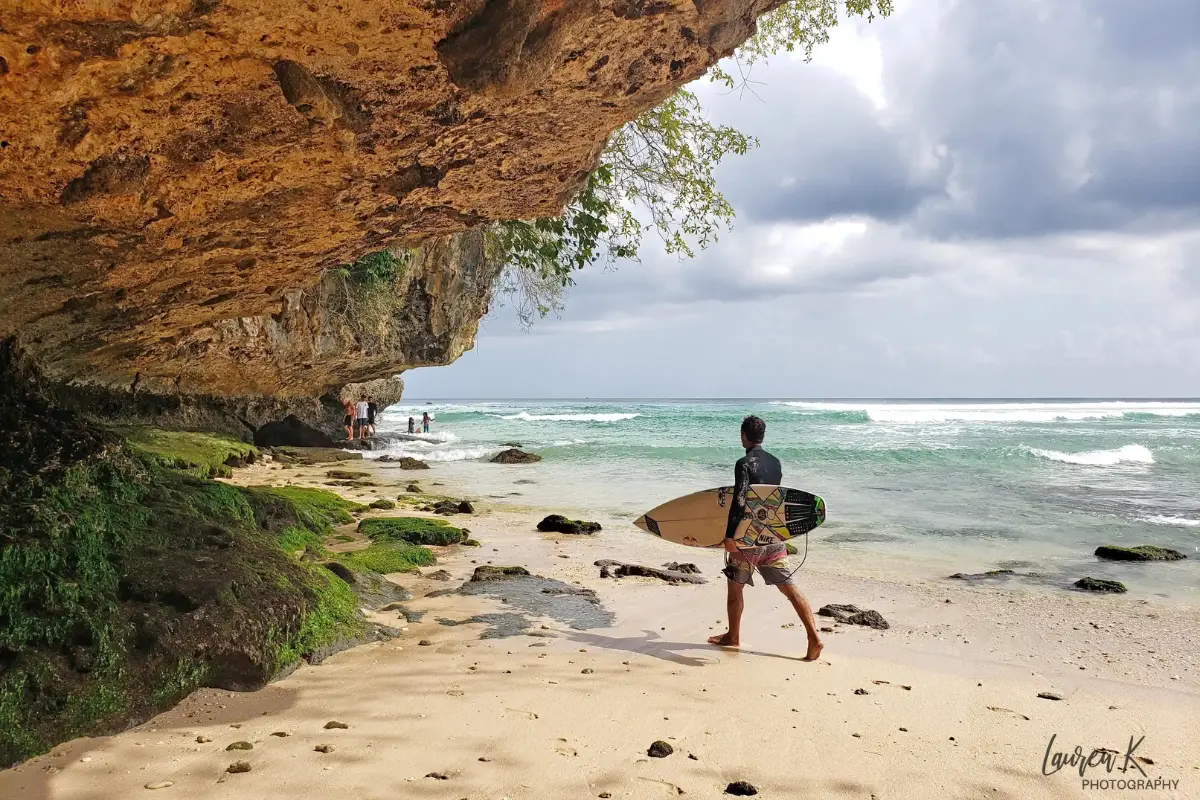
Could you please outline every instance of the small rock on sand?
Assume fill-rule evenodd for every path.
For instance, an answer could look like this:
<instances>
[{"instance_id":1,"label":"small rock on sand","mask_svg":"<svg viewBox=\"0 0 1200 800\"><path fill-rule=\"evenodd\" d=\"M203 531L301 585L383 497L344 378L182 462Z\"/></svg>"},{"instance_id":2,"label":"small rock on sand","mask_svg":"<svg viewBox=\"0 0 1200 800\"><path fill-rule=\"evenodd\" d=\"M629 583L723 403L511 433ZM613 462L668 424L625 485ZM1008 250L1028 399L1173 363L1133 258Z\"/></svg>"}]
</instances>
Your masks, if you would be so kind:
<instances>
[{"instance_id":1,"label":"small rock on sand","mask_svg":"<svg viewBox=\"0 0 1200 800\"><path fill-rule=\"evenodd\" d=\"M416 484L409 484L406 488L406 492L411 493L422 493L422 490L420 486Z\"/></svg>"},{"instance_id":2,"label":"small rock on sand","mask_svg":"<svg viewBox=\"0 0 1200 800\"><path fill-rule=\"evenodd\" d=\"M726 785L725 794L737 796L754 796L758 794L758 790L751 783L744 781L736 781Z\"/></svg>"},{"instance_id":3,"label":"small rock on sand","mask_svg":"<svg viewBox=\"0 0 1200 800\"><path fill-rule=\"evenodd\" d=\"M252 750L253 746L250 742L244 741L238 741L227 746L226 751L245 751Z\"/></svg>"},{"instance_id":4,"label":"small rock on sand","mask_svg":"<svg viewBox=\"0 0 1200 800\"><path fill-rule=\"evenodd\" d=\"M319 744L314 747L314 751L322 753L330 753L334 751L335 747L329 744Z\"/></svg>"},{"instance_id":5,"label":"small rock on sand","mask_svg":"<svg viewBox=\"0 0 1200 800\"><path fill-rule=\"evenodd\" d=\"M598 797L601 798L611 798L612 794L608 791L604 791L604 792L599 793Z\"/></svg>"},{"instance_id":6,"label":"small rock on sand","mask_svg":"<svg viewBox=\"0 0 1200 800\"><path fill-rule=\"evenodd\" d=\"M328 722L324 725L324 729L328 730L333 729L347 729L350 727L348 725L342 722L334 720Z\"/></svg>"},{"instance_id":7,"label":"small rock on sand","mask_svg":"<svg viewBox=\"0 0 1200 800\"><path fill-rule=\"evenodd\" d=\"M862 688L859 688L854 691L854 695L868 695L869 693L868 691Z\"/></svg>"},{"instance_id":8,"label":"small rock on sand","mask_svg":"<svg viewBox=\"0 0 1200 800\"><path fill-rule=\"evenodd\" d=\"M423 639L418 642L418 646L433 646L433 641Z\"/></svg>"},{"instance_id":9,"label":"small rock on sand","mask_svg":"<svg viewBox=\"0 0 1200 800\"><path fill-rule=\"evenodd\" d=\"M483 762L485 763L490 762L493 760L489 757L485 756L482 756L477 759L479 762Z\"/></svg>"},{"instance_id":10,"label":"small rock on sand","mask_svg":"<svg viewBox=\"0 0 1200 800\"><path fill-rule=\"evenodd\" d=\"M152 782L145 784L145 788L149 790L153 790L169 788L175 784L171 781L161 781L159 782Z\"/></svg>"},{"instance_id":11,"label":"small rock on sand","mask_svg":"<svg viewBox=\"0 0 1200 800\"><path fill-rule=\"evenodd\" d=\"M581 674L593 674L594 670L590 668L584 668L581 672Z\"/></svg>"},{"instance_id":12,"label":"small rock on sand","mask_svg":"<svg viewBox=\"0 0 1200 800\"><path fill-rule=\"evenodd\" d=\"M659 740L652 743L648 749L647 753L650 757L657 758L664 758L671 755L674 751L672 745L664 741Z\"/></svg>"},{"instance_id":13,"label":"small rock on sand","mask_svg":"<svg viewBox=\"0 0 1200 800\"><path fill-rule=\"evenodd\" d=\"M1056 701L1061 701L1065 699L1062 695L1052 692L1041 692L1037 694L1038 698Z\"/></svg>"},{"instance_id":14,"label":"small rock on sand","mask_svg":"<svg viewBox=\"0 0 1200 800\"><path fill-rule=\"evenodd\" d=\"M431 778L437 780L449 780L449 776L443 773L437 772L430 772L425 775L426 778Z\"/></svg>"},{"instance_id":15,"label":"small rock on sand","mask_svg":"<svg viewBox=\"0 0 1200 800\"><path fill-rule=\"evenodd\" d=\"M690 760L699 761L699 758L695 754L689 753L688 757Z\"/></svg>"},{"instance_id":16,"label":"small rock on sand","mask_svg":"<svg viewBox=\"0 0 1200 800\"><path fill-rule=\"evenodd\" d=\"M196 742L201 744L206 743L210 743L212 740L209 736L199 735L196 738Z\"/></svg>"},{"instance_id":17,"label":"small rock on sand","mask_svg":"<svg viewBox=\"0 0 1200 800\"><path fill-rule=\"evenodd\" d=\"M270 734L271 736L276 737L288 737L289 733L282 731L278 731Z\"/></svg>"},{"instance_id":18,"label":"small rock on sand","mask_svg":"<svg viewBox=\"0 0 1200 800\"><path fill-rule=\"evenodd\" d=\"M248 761L236 761L227 767L227 772L233 774L248 773L252 768Z\"/></svg>"},{"instance_id":19,"label":"small rock on sand","mask_svg":"<svg viewBox=\"0 0 1200 800\"><path fill-rule=\"evenodd\" d=\"M861 625L881 630L885 630L889 628L887 621L877 611L861 609L854 605L830 604L820 608L817 613L822 616L832 617L840 623Z\"/></svg>"}]
</instances>

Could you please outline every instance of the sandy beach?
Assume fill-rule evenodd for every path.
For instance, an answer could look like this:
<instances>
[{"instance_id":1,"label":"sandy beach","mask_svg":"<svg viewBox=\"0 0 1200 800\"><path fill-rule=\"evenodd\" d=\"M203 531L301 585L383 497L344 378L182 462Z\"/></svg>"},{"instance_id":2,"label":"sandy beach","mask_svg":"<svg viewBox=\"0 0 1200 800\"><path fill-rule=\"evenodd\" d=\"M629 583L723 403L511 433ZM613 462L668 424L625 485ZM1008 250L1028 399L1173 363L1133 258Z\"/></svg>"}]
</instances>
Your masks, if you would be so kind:
<instances>
[{"instance_id":1,"label":"sandy beach","mask_svg":"<svg viewBox=\"0 0 1200 800\"><path fill-rule=\"evenodd\" d=\"M438 566L391 577L415 595L401 610L373 613L373 620L402 628L399 638L346 651L249 694L199 690L174 709L117 736L72 741L0 775L0 797L27 800L114 800L144 795L183 798L470 798L718 798L735 781L747 781L765 798L1074 798L1110 792L1173 798L1200 796L1200 613L1187 607L1137 598L882 577L871 566L812 552L796 580L814 606L849 602L879 611L891 624L885 632L818 619L827 646L819 663L804 663L804 632L779 592L761 585L749 590L742 648L721 650L704 642L725 624L720 554L616 535L628 522L599 518L605 529L592 537L539 534L534 526L545 510L486 504L456 519L483 547L440 549ZM545 595L533 605L497 592L465 595L454 591L482 564L525 566L531 573L595 594L598 605L576 595ZM436 470L406 473L376 461L347 465L373 474L377 486L337 489L356 501L397 496L414 478L433 492L470 497L469 487L444 485ZM709 583L673 586L650 578L602 579L594 562L605 557L657 566L669 561L693 561ZM233 482L323 485L326 466L288 468L261 464L235 473ZM1090 766L1056 765L1055 755L1079 749L1092 757ZM674 748L665 759L646 755L658 739ZM248 773L226 771L237 760L249 763Z\"/></svg>"}]
</instances>

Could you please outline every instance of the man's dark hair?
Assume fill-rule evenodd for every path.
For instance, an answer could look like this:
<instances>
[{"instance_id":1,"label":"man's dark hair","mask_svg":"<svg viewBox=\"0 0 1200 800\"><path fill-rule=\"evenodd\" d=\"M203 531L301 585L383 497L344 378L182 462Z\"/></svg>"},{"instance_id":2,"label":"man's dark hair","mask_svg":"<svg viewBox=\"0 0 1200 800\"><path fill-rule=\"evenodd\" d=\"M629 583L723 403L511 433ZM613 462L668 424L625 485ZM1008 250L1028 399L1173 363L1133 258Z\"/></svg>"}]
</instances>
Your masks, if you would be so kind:
<instances>
[{"instance_id":1,"label":"man's dark hair","mask_svg":"<svg viewBox=\"0 0 1200 800\"><path fill-rule=\"evenodd\" d=\"M760 444L764 441L766 426L764 420L755 415L750 415L745 418L741 425L741 431L745 436L748 441L754 444Z\"/></svg>"}]
</instances>

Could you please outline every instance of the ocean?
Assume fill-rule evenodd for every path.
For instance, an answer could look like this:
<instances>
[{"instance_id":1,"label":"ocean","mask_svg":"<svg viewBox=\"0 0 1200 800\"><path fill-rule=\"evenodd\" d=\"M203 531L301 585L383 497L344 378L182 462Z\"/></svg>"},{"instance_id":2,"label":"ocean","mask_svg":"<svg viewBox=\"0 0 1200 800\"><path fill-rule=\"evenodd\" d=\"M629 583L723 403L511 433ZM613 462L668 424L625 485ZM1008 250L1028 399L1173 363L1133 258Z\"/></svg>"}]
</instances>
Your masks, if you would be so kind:
<instances>
[{"instance_id":1,"label":"ocean","mask_svg":"<svg viewBox=\"0 0 1200 800\"><path fill-rule=\"evenodd\" d=\"M860 572L931 578L1009 568L1019 574L1006 580L1056 590L1085 575L1122 580L1132 592L1200 606L1200 400L649 400L406 401L383 411L378 431L385 439L406 431L408 417L428 412L435 418L430 436L419 440L392 440L384 452L431 461L445 480L495 502L593 514L624 522L677 495L732 482L732 463L742 454L738 437L740 420L755 413L767 422L766 448L783 461L785 483L823 496L829 521L809 537L809 559L843 564ZM1165 546L1189 555L1183 562L1139 564L1102 563L1091 554L1101 544ZM543 456L536 465L506 466L487 463L508 442ZM629 536L645 535L628 525Z\"/></svg>"}]
</instances>

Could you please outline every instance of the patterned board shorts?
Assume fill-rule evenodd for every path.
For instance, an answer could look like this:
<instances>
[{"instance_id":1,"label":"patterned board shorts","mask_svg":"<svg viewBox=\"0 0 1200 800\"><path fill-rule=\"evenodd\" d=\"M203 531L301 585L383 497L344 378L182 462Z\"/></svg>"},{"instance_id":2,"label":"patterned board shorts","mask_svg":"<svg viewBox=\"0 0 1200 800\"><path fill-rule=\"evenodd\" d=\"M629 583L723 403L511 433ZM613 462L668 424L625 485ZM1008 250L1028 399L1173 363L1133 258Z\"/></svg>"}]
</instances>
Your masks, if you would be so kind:
<instances>
[{"instance_id":1,"label":"patterned board shorts","mask_svg":"<svg viewBox=\"0 0 1200 800\"><path fill-rule=\"evenodd\" d=\"M727 564L724 573L729 580L739 584L753 586L753 574L757 569L767 586L786 585L792 584L792 572L787 557L786 547L780 544L763 547L741 549L735 554L727 554L726 560Z\"/></svg>"}]
</instances>

